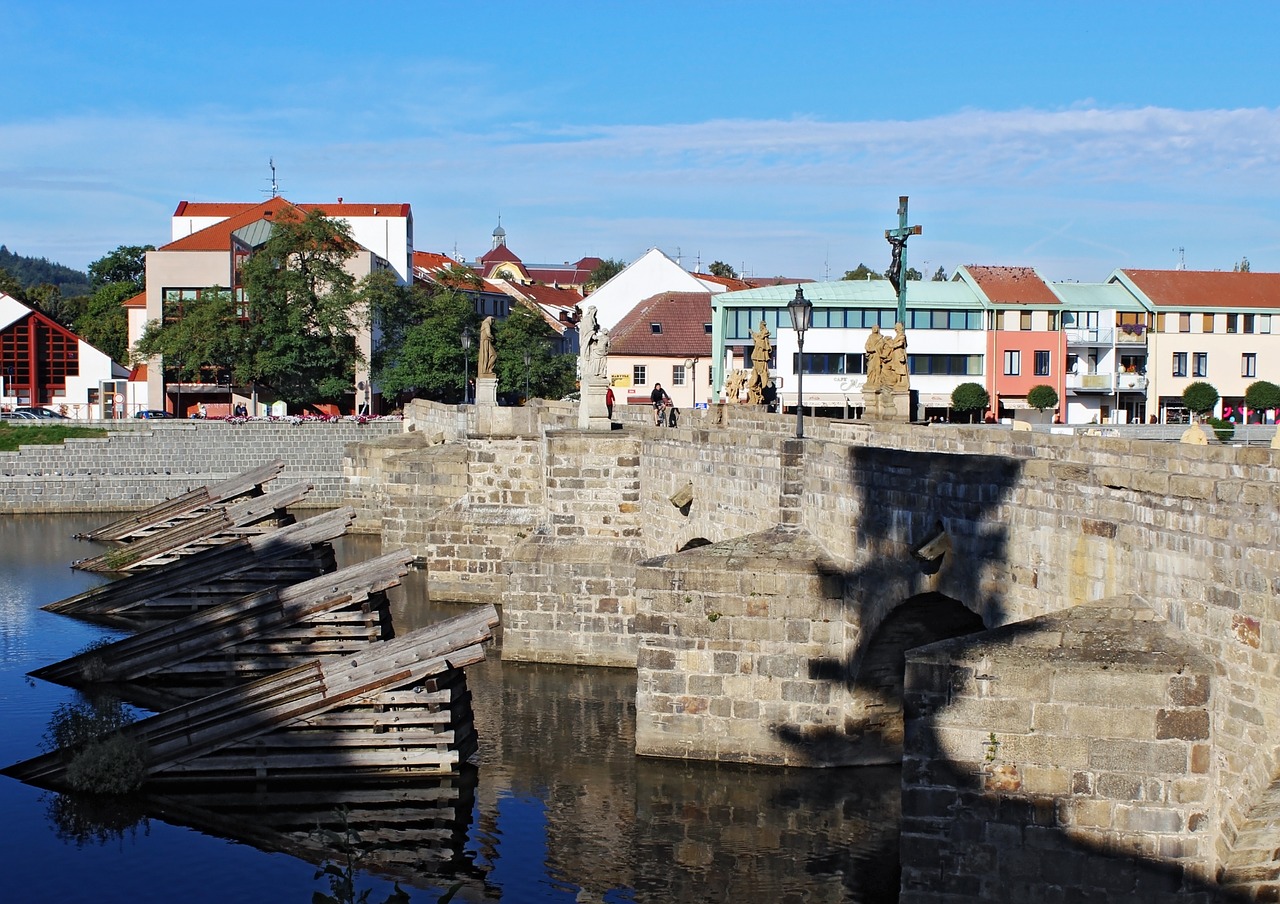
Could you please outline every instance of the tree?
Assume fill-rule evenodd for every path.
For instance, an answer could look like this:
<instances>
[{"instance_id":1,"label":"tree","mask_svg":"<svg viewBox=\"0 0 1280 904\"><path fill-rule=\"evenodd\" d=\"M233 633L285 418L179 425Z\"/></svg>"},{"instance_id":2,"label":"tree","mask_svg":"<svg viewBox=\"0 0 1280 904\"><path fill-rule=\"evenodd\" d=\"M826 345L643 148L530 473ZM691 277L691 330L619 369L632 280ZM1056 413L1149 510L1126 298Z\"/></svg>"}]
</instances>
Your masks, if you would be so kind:
<instances>
[{"instance_id":1,"label":"tree","mask_svg":"<svg viewBox=\"0 0 1280 904\"><path fill-rule=\"evenodd\" d=\"M9 296L19 301L26 302L26 294L23 286L16 276L6 269L0 266L0 292Z\"/></svg>"},{"instance_id":2,"label":"tree","mask_svg":"<svg viewBox=\"0 0 1280 904\"><path fill-rule=\"evenodd\" d=\"M495 339L497 350L497 371L500 391L524 393L526 377L525 350L530 352L530 362L527 371L530 396L545 398L561 398L575 389L577 357L571 354L554 354L552 350L558 337L554 329L539 315L520 304L514 304L507 318L497 324Z\"/></svg>"},{"instance_id":3,"label":"tree","mask_svg":"<svg viewBox=\"0 0 1280 904\"><path fill-rule=\"evenodd\" d=\"M1182 392L1182 402L1189 410L1197 415L1202 416L1214 408L1220 397L1215 387L1205 381L1197 381L1189 384Z\"/></svg>"},{"instance_id":4,"label":"tree","mask_svg":"<svg viewBox=\"0 0 1280 904\"><path fill-rule=\"evenodd\" d=\"M478 334L474 303L466 294L446 286L419 286L392 293L377 293L371 297L372 314L382 330L380 342L373 355L372 374L386 398L393 398L406 394L444 401L460 401L463 397L465 363L468 373L475 364L475 354L465 355L459 338L466 327Z\"/></svg>"},{"instance_id":5,"label":"tree","mask_svg":"<svg viewBox=\"0 0 1280 904\"><path fill-rule=\"evenodd\" d=\"M1251 265L1247 257L1242 257L1242 259L1233 266L1233 272L1251 272Z\"/></svg>"},{"instance_id":6,"label":"tree","mask_svg":"<svg viewBox=\"0 0 1280 904\"><path fill-rule=\"evenodd\" d=\"M959 385L953 390L951 398L951 407L957 411L970 413L970 421L975 420L977 415L988 408L990 400L988 392L982 385L975 382L967 382Z\"/></svg>"},{"instance_id":7,"label":"tree","mask_svg":"<svg viewBox=\"0 0 1280 904\"><path fill-rule=\"evenodd\" d=\"M1261 380L1251 383L1246 389L1244 397L1246 406L1250 409L1260 411L1270 410L1280 408L1280 386L1270 382Z\"/></svg>"},{"instance_id":8,"label":"tree","mask_svg":"<svg viewBox=\"0 0 1280 904\"><path fill-rule=\"evenodd\" d=\"M129 283L107 283L86 298L80 314L74 320L74 331L91 345L109 356L113 361L124 362L129 361L128 336L128 315L123 303L141 291Z\"/></svg>"},{"instance_id":9,"label":"tree","mask_svg":"<svg viewBox=\"0 0 1280 904\"><path fill-rule=\"evenodd\" d=\"M1029 390L1027 396L1027 404L1043 413L1047 409L1056 407L1059 401L1059 397L1054 387L1046 384L1038 384Z\"/></svg>"},{"instance_id":10,"label":"tree","mask_svg":"<svg viewBox=\"0 0 1280 904\"><path fill-rule=\"evenodd\" d=\"M856 269L846 272L842 279L848 281L873 279L874 280L882 279L884 277L878 272L873 270L863 263L860 263Z\"/></svg>"},{"instance_id":11,"label":"tree","mask_svg":"<svg viewBox=\"0 0 1280 904\"><path fill-rule=\"evenodd\" d=\"M163 355L166 372L177 382L198 382L209 371L216 373L236 370L244 358L246 330L239 317L231 294L216 287L201 292L196 299L182 301L180 310L170 306L161 321L150 321L136 344L135 355L140 359Z\"/></svg>"},{"instance_id":12,"label":"tree","mask_svg":"<svg viewBox=\"0 0 1280 904\"><path fill-rule=\"evenodd\" d=\"M144 246L119 246L113 251L90 264L88 270L93 288L97 289L109 284L118 283L130 283L136 287L135 291L141 291L145 284L145 252L155 250L154 245Z\"/></svg>"},{"instance_id":13,"label":"tree","mask_svg":"<svg viewBox=\"0 0 1280 904\"><path fill-rule=\"evenodd\" d=\"M949 279L944 267L940 265L932 276L932 281L945 282Z\"/></svg>"},{"instance_id":14,"label":"tree","mask_svg":"<svg viewBox=\"0 0 1280 904\"><path fill-rule=\"evenodd\" d=\"M913 267L908 267L905 272L905 280L922 281L924 277L920 271Z\"/></svg>"},{"instance_id":15,"label":"tree","mask_svg":"<svg viewBox=\"0 0 1280 904\"><path fill-rule=\"evenodd\" d=\"M594 268L588 278L587 286L594 289L599 287L623 270L628 265L624 261L613 259L606 259Z\"/></svg>"},{"instance_id":16,"label":"tree","mask_svg":"<svg viewBox=\"0 0 1280 904\"><path fill-rule=\"evenodd\" d=\"M738 279L738 274L733 267L721 261L718 260L711 263L708 269L709 274L718 277L723 278Z\"/></svg>"},{"instance_id":17,"label":"tree","mask_svg":"<svg viewBox=\"0 0 1280 904\"><path fill-rule=\"evenodd\" d=\"M265 385L280 399L292 405L338 401L354 389L354 369L363 359L355 344L356 329L368 319L353 278L343 266L357 248L345 223L325 217L320 210L311 210L303 216L287 210L275 219L269 239L242 264L242 279L249 305L244 348L235 365L237 382Z\"/></svg>"}]
</instances>

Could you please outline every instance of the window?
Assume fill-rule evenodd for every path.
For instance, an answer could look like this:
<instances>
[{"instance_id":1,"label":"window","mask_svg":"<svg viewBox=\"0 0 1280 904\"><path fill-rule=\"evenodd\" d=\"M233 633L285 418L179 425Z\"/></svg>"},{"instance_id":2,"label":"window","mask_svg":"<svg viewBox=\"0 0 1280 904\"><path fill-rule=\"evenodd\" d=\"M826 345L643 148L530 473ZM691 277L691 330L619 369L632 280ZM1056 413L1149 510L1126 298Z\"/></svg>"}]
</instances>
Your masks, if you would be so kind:
<instances>
[{"instance_id":1,"label":"window","mask_svg":"<svg viewBox=\"0 0 1280 904\"><path fill-rule=\"evenodd\" d=\"M1256 332L1260 334L1271 334L1271 315L1267 314L1256 315Z\"/></svg>"},{"instance_id":2,"label":"window","mask_svg":"<svg viewBox=\"0 0 1280 904\"><path fill-rule=\"evenodd\" d=\"M1050 352L1047 350L1038 350L1034 352L1034 374L1037 376L1048 376L1050 372Z\"/></svg>"},{"instance_id":3,"label":"window","mask_svg":"<svg viewBox=\"0 0 1280 904\"><path fill-rule=\"evenodd\" d=\"M1020 375L1020 351L1016 350L1006 350L1004 353L1004 375Z\"/></svg>"},{"instance_id":4,"label":"window","mask_svg":"<svg viewBox=\"0 0 1280 904\"><path fill-rule=\"evenodd\" d=\"M642 385L646 385L647 381L646 365L633 365L633 384L638 386Z\"/></svg>"},{"instance_id":5,"label":"window","mask_svg":"<svg viewBox=\"0 0 1280 904\"><path fill-rule=\"evenodd\" d=\"M1179 314L1179 323L1178 332L1185 333L1191 333L1191 316L1190 312L1183 312Z\"/></svg>"},{"instance_id":6,"label":"window","mask_svg":"<svg viewBox=\"0 0 1280 904\"><path fill-rule=\"evenodd\" d=\"M1059 328L1059 316L1058 312L1048 312L1048 327L1049 331L1057 331Z\"/></svg>"},{"instance_id":7,"label":"window","mask_svg":"<svg viewBox=\"0 0 1280 904\"><path fill-rule=\"evenodd\" d=\"M1236 314L1226 314L1226 332L1230 334L1239 333L1239 327L1240 315Z\"/></svg>"},{"instance_id":8,"label":"window","mask_svg":"<svg viewBox=\"0 0 1280 904\"><path fill-rule=\"evenodd\" d=\"M704 333L710 335L713 331L713 327L712 323L703 323Z\"/></svg>"},{"instance_id":9,"label":"window","mask_svg":"<svg viewBox=\"0 0 1280 904\"><path fill-rule=\"evenodd\" d=\"M1256 353L1243 353L1241 357L1241 376L1253 378L1257 376L1256 369Z\"/></svg>"},{"instance_id":10,"label":"window","mask_svg":"<svg viewBox=\"0 0 1280 904\"><path fill-rule=\"evenodd\" d=\"M1214 314L1202 314L1202 333L1214 333Z\"/></svg>"},{"instance_id":11,"label":"window","mask_svg":"<svg viewBox=\"0 0 1280 904\"><path fill-rule=\"evenodd\" d=\"M1188 356L1186 352L1173 352L1172 377L1187 377L1187 360Z\"/></svg>"},{"instance_id":12,"label":"window","mask_svg":"<svg viewBox=\"0 0 1280 904\"><path fill-rule=\"evenodd\" d=\"M674 386L681 386L685 385L685 374L686 369L684 364L674 364L672 368L671 384Z\"/></svg>"},{"instance_id":13,"label":"window","mask_svg":"<svg viewBox=\"0 0 1280 904\"><path fill-rule=\"evenodd\" d=\"M1019 329L1023 331L1030 331L1032 328L1032 313L1029 311L1024 311L1020 313L1019 325Z\"/></svg>"},{"instance_id":14,"label":"window","mask_svg":"<svg viewBox=\"0 0 1280 904\"><path fill-rule=\"evenodd\" d=\"M982 365L983 355L922 354L912 354L909 358L909 372L914 375L982 376L983 371Z\"/></svg>"},{"instance_id":15,"label":"window","mask_svg":"<svg viewBox=\"0 0 1280 904\"><path fill-rule=\"evenodd\" d=\"M1167 326L1167 314L1162 312L1156 315L1156 332L1166 332Z\"/></svg>"},{"instance_id":16,"label":"window","mask_svg":"<svg viewBox=\"0 0 1280 904\"><path fill-rule=\"evenodd\" d=\"M1252 314L1242 315L1242 332L1252 334L1256 332L1256 317Z\"/></svg>"},{"instance_id":17,"label":"window","mask_svg":"<svg viewBox=\"0 0 1280 904\"><path fill-rule=\"evenodd\" d=\"M663 331L661 323L657 322L652 322L650 325L652 335L653 334L661 334Z\"/></svg>"},{"instance_id":18,"label":"window","mask_svg":"<svg viewBox=\"0 0 1280 904\"><path fill-rule=\"evenodd\" d=\"M1193 354L1193 362L1192 377L1207 377L1207 353L1203 352L1198 352Z\"/></svg>"}]
</instances>

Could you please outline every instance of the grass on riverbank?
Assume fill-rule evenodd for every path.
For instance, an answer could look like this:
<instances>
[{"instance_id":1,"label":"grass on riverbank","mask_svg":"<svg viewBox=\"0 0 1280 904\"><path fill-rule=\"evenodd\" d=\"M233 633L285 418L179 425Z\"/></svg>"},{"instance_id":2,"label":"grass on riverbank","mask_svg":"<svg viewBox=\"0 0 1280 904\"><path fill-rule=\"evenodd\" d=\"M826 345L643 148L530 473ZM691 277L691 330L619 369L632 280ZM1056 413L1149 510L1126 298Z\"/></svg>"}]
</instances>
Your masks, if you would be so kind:
<instances>
[{"instance_id":1,"label":"grass on riverbank","mask_svg":"<svg viewBox=\"0 0 1280 904\"><path fill-rule=\"evenodd\" d=\"M30 424L16 425L0 420L0 451L16 451L20 445L34 445L59 444L69 438L85 438L106 437L107 431L101 429L75 426L64 426L60 424Z\"/></svg>"}]
</instances>

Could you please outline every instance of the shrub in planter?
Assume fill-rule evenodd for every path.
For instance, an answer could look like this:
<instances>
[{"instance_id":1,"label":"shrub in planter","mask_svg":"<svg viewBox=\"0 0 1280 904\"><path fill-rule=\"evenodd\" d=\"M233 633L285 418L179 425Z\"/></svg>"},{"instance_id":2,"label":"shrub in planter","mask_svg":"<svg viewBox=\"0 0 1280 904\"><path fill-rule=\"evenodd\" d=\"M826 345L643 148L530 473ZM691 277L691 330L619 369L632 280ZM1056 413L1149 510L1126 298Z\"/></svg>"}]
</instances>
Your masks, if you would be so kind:
<instances>
[{"instance_id":1,"label":"shrub in planter","mask_svg":"<svg viewBox=\"0 0 1280 904\"><path fill-rule=\"evenodd\" d=\"M1209 418L1208 423L1213 429L1217 437L1220 442L1227 442L1234 436L1235 425L1230 421L1218 418Z\"/></svg>"}]
</instances>

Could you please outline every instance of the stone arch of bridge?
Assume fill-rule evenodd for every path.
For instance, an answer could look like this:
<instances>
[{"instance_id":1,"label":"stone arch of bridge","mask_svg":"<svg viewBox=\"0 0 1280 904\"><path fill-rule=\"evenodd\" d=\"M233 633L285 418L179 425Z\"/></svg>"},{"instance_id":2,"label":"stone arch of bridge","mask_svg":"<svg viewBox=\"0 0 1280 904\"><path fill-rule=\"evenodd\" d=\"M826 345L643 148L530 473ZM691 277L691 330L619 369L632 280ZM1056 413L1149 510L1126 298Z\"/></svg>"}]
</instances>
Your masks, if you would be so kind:
<instances>
[{"instance_id":1,"label":"stone arch of bridge","mask_svg":"<svg viewBox=\"0 0 1280 904\"><path fill-rule=\"evenodd\" d=\"M690 539L678 548L677 552L683 552L705 546L711 545L712 541L704 537L695 537Z\"/></svg>"},{"instance_id":2,"label":"stone arch of bridge","mask_svg":"<svg viewBox=\"0 0 1280 904\"><path fill-rule=\"evenodd\" d=\"M904 735L903 701L905 672L905 655L908 650L935 642L986 630L981 617L957 600L936 592L929 592L910 597L889 612L862 646L861 653L851 670L850 681L855 710L862 713L858 732L867 738L877 737L893 760L901 761Z\"/></svg>"}]
</instances>

